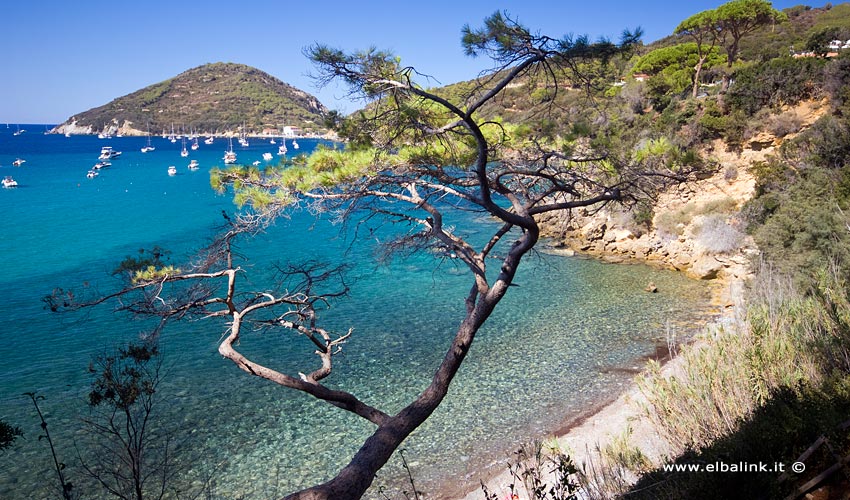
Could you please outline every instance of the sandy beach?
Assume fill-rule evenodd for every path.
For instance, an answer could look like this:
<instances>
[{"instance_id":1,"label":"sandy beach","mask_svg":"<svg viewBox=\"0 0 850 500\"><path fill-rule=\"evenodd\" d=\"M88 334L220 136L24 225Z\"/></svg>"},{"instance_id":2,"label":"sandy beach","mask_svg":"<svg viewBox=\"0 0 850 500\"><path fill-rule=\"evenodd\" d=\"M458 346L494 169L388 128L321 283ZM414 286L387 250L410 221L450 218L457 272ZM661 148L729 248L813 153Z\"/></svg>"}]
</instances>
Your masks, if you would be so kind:
<instances>
[{"instance_id":1,"label":"sandy beach","mask_svg":"<svg viewBox=\"0 0 850 500\"><path fill-rule=\"evenodd\" d=\"M662 463L673 452L649 419L644 416L642 407L646 400L633 380L627 390L614 399L600 402L564 424L552 433L560 448L568 453L579 468L592 462L598 462L597 450L603 448L614 439L620 437L630 428L629 443L639 449L655 465ZM718 280L712 284L712 297L711 304L714 311L713 320L706 324L705 329L713 324L721 324L736 320L737 314L743 310L743 298L744 282L738 279L732 280ZM500 499L505 498L510 499L510 484L515 482L505 468L509 457L505 457L481 472L479 479L487 485L488 490ZM481 487L461 492L458 486L447 485L435 498L442 500L482 500L484 496ZM667 376L677 373L685 360L659 351L653 358L663 362L662 373ZM520 500L528 500L528 496L520 489Z\"/></svg>"}]
</instances>

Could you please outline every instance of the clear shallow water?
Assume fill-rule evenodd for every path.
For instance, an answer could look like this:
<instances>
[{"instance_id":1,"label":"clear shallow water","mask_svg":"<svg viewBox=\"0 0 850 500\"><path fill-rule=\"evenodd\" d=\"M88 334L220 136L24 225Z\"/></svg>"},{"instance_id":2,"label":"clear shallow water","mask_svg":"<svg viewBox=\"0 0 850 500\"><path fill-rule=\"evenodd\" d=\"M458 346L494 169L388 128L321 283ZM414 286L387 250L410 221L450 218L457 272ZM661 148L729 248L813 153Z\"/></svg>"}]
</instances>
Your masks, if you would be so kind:
<instances>
[{"instance_id":1,"label":"clear shallow water","mask_svg":"<svg viewBox=\"0 0 850 500\"><path fill-rule=\"evenodd\" d=\"M17 137L0 125L0 175L13 175L21 187L0 190L0 204L7 230L0 242L4 265L0 274L0 313L6 321L0 332L0 416L24 429L27 437L0 458L0 498L29 498L46 495L53 481L46 444L40 440L34 409L22 393L36 390L42 394L52 433L70 466L89 380L86 370L91 357L138 335L143 328L103 308L82 316L57 316L44 311L40 299L55 287L73 287L85 282L104 291L115 284L108 272L125 256L156 244L169 249L177 263L206 241L224 211L234 212L230 199L209 189L208 168L219 164L227 143L220 139L182 159L179 145L154 137L155 152L139 153L146 139L44 136L40 126L26 126L29 132ZM652 352L668 321L681 332L697 318L707 297L704 284L643 266L615 266L591 260L543 255L525 260L518 281L479 336L448 397L435 415L404 444L420 489L433 492L441 482L457 482L511 450L517 440L546 433L622 387L626 377L612 368L636 366L638 357ZM223 497L269 498L334 475L371 431L371 425L340 410L245 375L215 352L223 328L211 322L192 322L170 328L162 341L169 372L163 391L163 416L189 438L184 457L191 463L183 484L196 483L215 470L215 493ZM262 283L272 262L313 258L356 264L351 298L337 303L323 315L328 324L342 331L353 326L356 331L328 384L351 390L362 399L390 411L398 410L426 385L457 325L469 284L467 273L450 262L435 270L433 257L420 256L378 268L371 244L349 247L332 225L298 213L240 248L252 259L251 280ZM292 373L315 365L304 339L255 333L244 338L243 350ZM84 177L104 144L125 153L95 180ZM241 162L251 162L277 147L254 138L249 149L236 148ZM396 461L379 475L379 483L397 487L402 474ZM646 294L641 291L649 280L658 284L660 294ZM202 169L193 173L185 168L191 158L199 160ZM318 141L301 139L301 151L310 151ZM17 156L28 160L20 169L10 165ZM167 166L177 165L179 175L168 177Z\"/></svg>"}]
</instances>

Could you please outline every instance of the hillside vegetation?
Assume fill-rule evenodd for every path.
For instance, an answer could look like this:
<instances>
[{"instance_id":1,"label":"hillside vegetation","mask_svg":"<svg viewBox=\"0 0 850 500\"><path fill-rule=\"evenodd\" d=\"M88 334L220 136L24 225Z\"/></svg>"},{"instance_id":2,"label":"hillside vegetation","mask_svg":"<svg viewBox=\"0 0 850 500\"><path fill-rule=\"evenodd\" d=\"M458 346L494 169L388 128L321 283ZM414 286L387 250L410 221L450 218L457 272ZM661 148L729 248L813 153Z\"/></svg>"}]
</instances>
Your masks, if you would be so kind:
<instances>
[{"instance_id":1,"label":"hillside vegetation","mask_svg":"<svg viewBox=\"0 0 850 500\"><path fill-rule=\"evenodd\" d=\"M188 70L170 79L154 84L95 108L75 115L56 129L61 132L67 129L75 133L121 132L127 134L153 133L158 134L171 131L172 126L179 132L215 133L219 134L236 132L259 133L265 129L279 130L284 126L294 126L309 132L323 131L322 120L327 110L314 96L295 88L260 70L245 65L228 63L212 63Z\"/></svg>"},{"instance_id":2,"label":"hillside vegetation","mask_svg":"<svg viewBox=\"0 0 850 500\"><path fill-rule=\"evenodd\" d=\"M847 481L838 473L850 453L850 245L850 49L830 49L831 40L850 41L850 3L812 7L802 5L787 9L773 21L750 31L730 53L730 37L712 46L698 47L684 29L607 65L583 67L585 79L575 82L554 71L531 71L478 113L499 124L507 141L559 144L565 155L617 158L611 164L640 163L650 171L662 165L671 170L697 168L701 178L672 192L636 194L624 204L592 213L574 212L550 221L550 231L578 250L600 254L632 244L631 258L660 258L679 270L700 262L717 265L700 276L707 278L723 277L723 262L738 261L751 269L745 310L683 349L681 368L671 374L654 365L641 379L641 391L647 400L643 412L668 443L672 455L653 462L625 438L615 438L616 447L601 448L599 460L608 464L609 470L590 464L602 477L593 478L586 467L560 478L575 482L585 498L612 498L628 492L625 498L797 498L817 488L820 498L846 498ZM664 463L780 463L788 467L798 459L807 465L803 472L687 473L665 471ZM435 90L453 101L471 102L488 76ZM665 250L678 245L693 253L684 262ZM528 498L553 498L541 488ZM643 477L631 492L627 477ZM750 0L736 0L723 6L746 4ZM703 54L701 73L693 69ZM351 137L354 146L365 137ZM377 103L362 113L379 110Z\"/></svg>"}]
</instances>

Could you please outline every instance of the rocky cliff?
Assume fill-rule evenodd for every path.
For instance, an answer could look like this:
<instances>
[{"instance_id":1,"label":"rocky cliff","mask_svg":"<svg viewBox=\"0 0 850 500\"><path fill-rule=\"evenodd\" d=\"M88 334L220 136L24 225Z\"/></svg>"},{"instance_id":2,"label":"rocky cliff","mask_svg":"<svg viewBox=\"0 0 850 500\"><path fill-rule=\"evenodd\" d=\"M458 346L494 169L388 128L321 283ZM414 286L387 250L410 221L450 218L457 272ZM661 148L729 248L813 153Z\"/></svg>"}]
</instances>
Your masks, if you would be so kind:
<instances>
[{"instance_id":1,"label":"rocky cliff","mask_svg":"<svg viewBox=\"0 0 850 500\"><path fill-rule=\"evenodd\" d=\"M753 166L775 153L777 146L794 135L778 138L763 132L749 140L741 152L729 152L719 140L702 150L702 156L718 166L715 174L708 178L678 186L661 194L651 208L651 225L635 223L634 213L614 206L591 214L583 210L551 217L541 221L546 235L552 238L554 246L569 252L584 253L615 262L638 260L682 271L695 278L738 281L750 275L749 263L758 251L749 236L745 234L739 210L754 195L755 185ZM803 129L812 124L826 108L822 102L806 102L792 110L801 117Z\"/></svg>"}]
</instances>

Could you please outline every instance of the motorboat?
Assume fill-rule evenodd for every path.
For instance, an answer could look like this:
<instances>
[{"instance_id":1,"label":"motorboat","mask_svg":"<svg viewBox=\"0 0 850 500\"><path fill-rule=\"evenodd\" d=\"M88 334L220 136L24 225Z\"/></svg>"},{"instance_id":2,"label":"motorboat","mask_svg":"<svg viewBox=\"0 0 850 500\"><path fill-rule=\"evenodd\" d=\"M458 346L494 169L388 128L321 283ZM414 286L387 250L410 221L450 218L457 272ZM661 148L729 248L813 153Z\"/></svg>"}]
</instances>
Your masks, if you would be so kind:
<instances>
[{"instance_id":1,"label":"motorboat","mask_svg":"<svg viewBox=\"0 0 850 500\"><path fill-rule=\"evenodd\" d=\"M168 170L168 175L173 176L177 174L177 169L176 167L172 165L173 166L169 166L167 172Z\"/></svg>"},{"instance_id":2,"label":"motorboat","mask_svg":"<svg viewBox=\"0 0 850 500\"><path fill-rule=\"evenodd\" d=\"M295 139L293 139L292 144L293 149L299 149L300 146L299 145Z\"/></svg>"},{"instance_id":3,"label":"motorboat","mask_svg":"<svg viewBox=\"0 0 850 500\"><path fill-rule=\"evenodd\" d=\"M101 150L100 156L97 158L100 160L107 160L115 158L121 155L123 153L119 151L114 151L111 146L104 146Z\"/></svg>"},{"instance_id":4,"label":"motorboat","mask_svg":"<svg viewBox=\"0 0 850 500\"><path fill-rule=\"evenodd\" d=\"M5 188L13 188L18 186L18 183L10 176L6 176L2 181L2 186Z\"/></svg>"},{"instance_id":5,"label":"motorboat","mask_svg":"<svg viewBox=\"0 0 850 500\"><path fill-rule=\"evenodd\" d=\"M267 162L272 161L273 157L274 156L270 153L266 152L267 153L263 153L262 158Z\"/></svg>"},{"instance_id":6,"label":"motorboat","mask_svg":"<svg viewBox=\"0 0 850 500\"><path fill-rule=\"evenodd\" d=\"M99 172L96 170L91 169L93 170L89 170L86 175L87 178L91 179L99 175Z\"/></svg>"},{"instance_id":7,"label":"motorboat","mask_svg":"<svg viewBox=\"0 0 850 500\"><path fill-rule=\"evenodd\" d=\"M100 169L109 167L112 165L111 162L105 161L101 161L97 163L92 167L92 170L100 170Z\"/></svg>"},{"instance_id":8,"label":"motorboat","mask_svg":"<svg viewBox=\"0 0 850 500\"><path fill-rule=\"evenodd\" d=\"M22 165L22 164L26 162L26 160L19 158L17 158L12 164L13 166L18 167Z\"/></svg>"},{"instance_id":9,"label":"motorboat","mask_svg":"<svg viewBox=\"0 0 850 500\"><path fill-rule=\"evenodd\" d=\"M199 164L197 160L193 159L194 160L191 160L188 166L188 169L191 170L198 170L199 168Z\"/></svg>"},{"instance_id":10,"label":"motorboat","mask_svg":"<svg viewBox=\"0 0 850 500\"><path fill-rule=\"evenodd\" d=\"M204 142L206 145L210 145L213 144L214 140L215 139L211 136L208 137L208 138L204 140Z\"/></svg>"}]
</instances>

